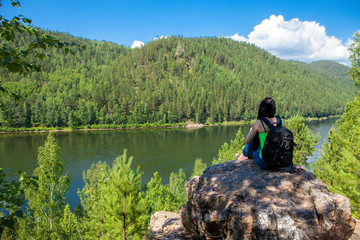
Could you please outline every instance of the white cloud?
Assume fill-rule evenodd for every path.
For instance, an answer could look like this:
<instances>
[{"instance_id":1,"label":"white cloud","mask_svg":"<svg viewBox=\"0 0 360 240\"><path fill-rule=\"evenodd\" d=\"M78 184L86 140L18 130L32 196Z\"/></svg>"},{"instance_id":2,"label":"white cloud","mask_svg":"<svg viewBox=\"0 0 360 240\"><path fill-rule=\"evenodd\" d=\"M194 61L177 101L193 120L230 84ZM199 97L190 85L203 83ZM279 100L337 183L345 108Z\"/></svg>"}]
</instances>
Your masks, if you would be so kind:
<instances>
[{"instance_id":1,"label":"white cloud","mask_svg":"<svg viewBox=\"0 0 360 240\"><path fill-rule=\"evenodd\" d=\"M242 41L249 42L247 41L249 40L244 37L237 34L239 33L237 33L232 36L230 36L230 38L236 41Z\"/></svg>"},{"instance_id":2,"label":"white cloud","mask_svg":"<svg viewBox=\"0 0 360 240\"><path fill-rule=\"evenodd\" d=\"M166 35L162 35L153 39L155 41L161 39L165 39L169 37Z\"/></svg>"},{"instance_id":3,"label":"white cloud","mask_svg":"<svg viewBox=\"0 0 360 240\"><path fill-rule=\"evenodd\" d=\"M245 41L256 45L284 59L290 59L304 61L308 62L322 59L326 59L341 62L348 62L348 51L346 46L338 39L333 36L327 36L325 27L314 21L301 21L296 18L286 21L282 15L277 16L273 15L268 19L263 20L259 25L255 26L253 31L249 34L247 38L239 35L237 33L229 37L232 39L238 41Z\"/></svg>"},{"instance_id":4,"label":"white cloud","mask_svg":"<svg viewBox=\"0 0 360 240\"><path fill-rule=\"evenodd\" d=\"M145 45L145 43L141 41L136 40L132 43L131 48L140 48Z\"/></svg>"}]
</instances>

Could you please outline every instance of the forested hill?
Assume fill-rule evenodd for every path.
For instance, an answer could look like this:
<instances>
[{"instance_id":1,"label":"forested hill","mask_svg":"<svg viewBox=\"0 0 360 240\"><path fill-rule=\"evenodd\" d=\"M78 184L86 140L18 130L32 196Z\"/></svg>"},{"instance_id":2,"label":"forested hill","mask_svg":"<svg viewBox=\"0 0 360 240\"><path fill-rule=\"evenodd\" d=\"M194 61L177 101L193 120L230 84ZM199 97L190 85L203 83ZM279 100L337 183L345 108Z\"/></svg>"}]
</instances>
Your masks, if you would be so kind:
<instances>
[{"instance_id":1,"label":"forested hill","mask_svg":"<svg viewBox=\"0 0 360 240\"><path fill-rule=\"evenodd\" d=\"M214 121L229 121L256 118L258 105L263 97L272 96L276 101L279 113L283 118L298 113L305 116L324 116L342 113L345 103L354 97L354 83L344 75L333 72L317 63L309 64L282 60L253 45L224 38L192 38L172 37L155 40L138 49L131 49L114 43L93 41L77 38L61 33L52 33L58 38L69 42L73 41L88 46L86 50L80 51L73 49L73 54L64 54L63 50L47 50L48 57L41 62L43 71L27 76L9 75L4 69L0 74L1 79L8 89L20 94L22 98L17 102L8 95L1 95L1 102L5 109L0 114L1 127L42 126L77 126L112 123L118 124L156 122L165 122L169 123L193 120L197 122ZM30 40L28 36L21 36L18 41L23 44ZM336 63L330 63L339 68L349 68Z\"/></svg>"},{"instance_id":2,"label":"forested hill","mask_svg":"<svg viewBox=\"0 0 360 240\"><path fill-rule=\"evenodd\" d=\"M349 67L346 66L342 64L339 64L335 62L327 60L322 60L320 61L316 61L309 64L310 65L315 68L318 68L318 70L334 75L341 77L348 77L348 75Z\"/></svg>"}]
</instances>

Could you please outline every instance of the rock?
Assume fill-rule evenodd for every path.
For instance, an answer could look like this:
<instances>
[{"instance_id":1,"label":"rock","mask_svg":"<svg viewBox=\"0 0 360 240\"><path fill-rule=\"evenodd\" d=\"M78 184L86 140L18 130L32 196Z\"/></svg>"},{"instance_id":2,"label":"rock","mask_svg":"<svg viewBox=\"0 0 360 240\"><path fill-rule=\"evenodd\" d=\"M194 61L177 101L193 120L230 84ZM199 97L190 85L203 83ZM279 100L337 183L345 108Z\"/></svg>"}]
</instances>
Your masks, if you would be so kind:
<instances>
[{"instance_id":1,"label":"rock","mask_svg":"<svg viewBox=\"0 0 360 240\"><path fill-rule=\"evenodd\" d=\"M189 129L195 129L204 127L204 125L200 123L195 123L191 121L187 121L186 124L186 126L185 127Z\"/></svg>"},{"instance_id":2,"label":"rock","mask_svg":"<svg viewBox=\"0 0 360 240\"><path fill-rule=\"evenodd\" d=\"M183 48L180 44L176 49L175 55L179 57L182 57L185 52L184 46Z\"/></svg>"},{"instance_id":3,"label":"rock","mask_svg":"<svg viewBox=\"0 0 360 240\"><path fill-rule=\"evenodd\" d=\"M189 233L185 231L181 223L179 214L170 212L160 211L153 214L150 221L149 231L150 239L167 240L173 239L182 240L186 240L197 239Z\"/></svg>"},{"instance_id":4,"label":"rock","mask_svg":"<svg viewBox=\"0 0 360 240\"><path fill-rule=\"evenodd\" d=\"M360 240L360 220L355 219L356 223L355 231L354 232L350 238L348 239L351 240Z\"/></svg>"},{"instance_id":5,"label":"rock","mask_svg":"<svg viewBox=\"0 0 360 240\"><path fill-rule=\"evenodd\" d=\"M301 240L310 239L347 239L353 234L355 226L355 219L351 217L351 206L347 198L338 194L334 194L329 191L324 183L308 172L297 172L290 168L276 171L265 171L257 167L252 160L242 160L223 163L207 168L201 177L195 177L187 183L188 202L180 210L181 221L185 229L202 239L279 239L297 239Z\"/></svg>"}]
</instances>

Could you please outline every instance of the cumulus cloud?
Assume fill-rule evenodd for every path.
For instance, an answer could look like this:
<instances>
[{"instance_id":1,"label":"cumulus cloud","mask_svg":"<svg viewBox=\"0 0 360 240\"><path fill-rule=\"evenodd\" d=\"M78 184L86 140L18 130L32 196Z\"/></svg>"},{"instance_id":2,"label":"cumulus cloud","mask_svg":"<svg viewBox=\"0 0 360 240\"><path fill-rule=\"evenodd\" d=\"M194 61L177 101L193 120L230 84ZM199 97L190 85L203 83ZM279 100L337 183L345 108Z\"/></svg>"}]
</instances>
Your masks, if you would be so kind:
<instances>
[{"instance_id":1,"label":"cumulus cloud","mask_svg":"<svg viewBox=\"0 0 360 240\"><path fill-rule=\"evenodd\" d=\"M243 41L248 42L248 39L244 38L246 37L241 36L237 33L232 36L230 36L230 38L236 41Z\"/></svg>"},{"instance_id":2,"label":"cumulus cloud","mask_svg":"<svg viewBox=\"0 0 360 240\"><path fill-rule=\"evenodd\" d=\"M241 36L237 33L229 37L232 39L238 41L245 41L256 45L284 59L290 59L304 61L308 62L323 59L332 60L340 62L348 62L348 51L346 46L338 39L333 36L327 36L325 27L314 21L301 21L297 18L292 19L289 21L285 21L282 15L277 16L273 15L268 19L263 20L259 25L255 26L253 31L246 37Z\"/></svg>"},{"instance_id":3,"label":"cumulus cloud","mask_svg":"<svg viewBox=\"0 0 360 240\"><path fill-rule=\"evenodd\" d=\"M136 40L132 43L131 48L140 48L145 45L145 43L141 41Z\"/></svg>"}]
</instances>

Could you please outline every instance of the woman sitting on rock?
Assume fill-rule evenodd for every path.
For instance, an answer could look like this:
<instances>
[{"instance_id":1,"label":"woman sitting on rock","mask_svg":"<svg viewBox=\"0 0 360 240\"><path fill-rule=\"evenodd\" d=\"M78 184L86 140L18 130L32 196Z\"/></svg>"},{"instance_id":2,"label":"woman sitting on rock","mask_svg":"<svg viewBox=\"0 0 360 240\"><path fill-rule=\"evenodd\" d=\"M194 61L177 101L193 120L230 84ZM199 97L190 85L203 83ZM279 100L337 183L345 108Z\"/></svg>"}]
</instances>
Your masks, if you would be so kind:
<instances>
[{"instance_id":1,"label":"woman sitting on rock","mask_svg":"<svg viewBox=\"0 0 360 240\"><path fill-rule=\"evenodd\" d=\"M245 160L243 159L253 158L256 165L257 165L262 169L270 169L269 165L263 160L262 156L262 152L266 138L269 132L268 126L261 119L265 118L270 121L270 123L276 126L279 124L283 127L286 127L284 122L279 118L275 117L276 110L275 101L270 97L265 97L261 102L258 110L258 114L257 119L250 130L246 137L246 144L243 151L242 155L236 154L236 158L239 160ZM293 167L300 171L306 171L306 169L298 165L293 165Z\"/></svg>"}]
</instances>

